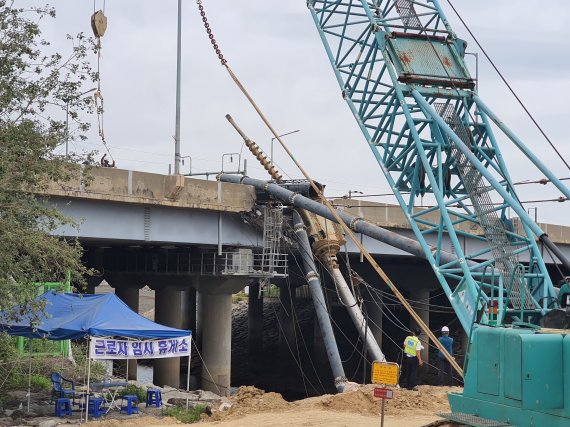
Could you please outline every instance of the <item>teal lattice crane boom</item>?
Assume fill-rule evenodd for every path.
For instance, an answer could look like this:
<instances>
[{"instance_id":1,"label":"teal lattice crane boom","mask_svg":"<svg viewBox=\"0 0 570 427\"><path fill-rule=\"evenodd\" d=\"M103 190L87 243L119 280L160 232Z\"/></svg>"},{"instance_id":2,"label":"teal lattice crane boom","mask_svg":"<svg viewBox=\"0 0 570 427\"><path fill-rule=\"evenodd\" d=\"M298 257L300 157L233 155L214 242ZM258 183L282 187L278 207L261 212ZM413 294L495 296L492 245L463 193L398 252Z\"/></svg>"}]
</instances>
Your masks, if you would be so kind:
<instances>
[{"instance_id":1,"label":"teal lattice crane boom","mask_svg":"<svg viewBox=\"0 0 570 427\"><path fill-rule=\"evenodd\" d=\"M484 307L498 305L498 322L508 316L516 320L535 320L557 305L556 294L537 243L538 238L552 246L548 237L528 215L519 200L499 147L492 123L524 153L537 168L569 199L569 190L478 97L475 82L464 60L466 43L455 35L437 0L308 0L308 6L321 37L345 99L421 245L439 281L465 329L469 330L476 312L487 317ZM446 234L458 261L443 263L440 258ZM432 209L415 209L416 198L431 193L437 202ZM514 221L507 216L509 207L519 216ZM478 243L466 245L466 236Z\"/></svg>"}]
</instances>

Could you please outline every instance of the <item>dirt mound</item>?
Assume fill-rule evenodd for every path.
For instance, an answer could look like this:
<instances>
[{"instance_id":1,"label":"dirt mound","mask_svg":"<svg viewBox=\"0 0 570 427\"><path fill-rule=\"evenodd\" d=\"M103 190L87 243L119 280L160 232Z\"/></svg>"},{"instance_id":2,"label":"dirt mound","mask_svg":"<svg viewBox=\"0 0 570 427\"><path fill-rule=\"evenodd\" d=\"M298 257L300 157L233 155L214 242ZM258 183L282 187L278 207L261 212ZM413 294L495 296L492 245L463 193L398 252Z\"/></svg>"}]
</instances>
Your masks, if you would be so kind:
<instances>
[{"instance_id":1,"label":"dirt mound","mask_svg":"<svg viewBox=\"0 0 570 427\"><path fill-rule=\"evenodd\" d=\"M238 417L243 415L264 412L278 411L290 408L292 405L283 399L282 394L271 392L268 393L253 386L241 386L238 390L236 394L230 398L232 405L231 409L226 412L217 412L212 416L212 420L218 420L229 417Z\"/></svg>"},{"instance_id":2,"label":"dirt mound","mask_svg":"<svg viewBox=\"0 0 570 427\"><path fill-rule=\"evenodd\" d=\"M394 399L386 401L385 410L387 414L396 415L412 410L412 411L429 413L444 412L449 409L447 398L447 392L454 390L446 387L420 386L418 391L412 391L404 389L394 389ZM295 402L298 406L319 409L324 409L345 412L353 412L365 415L378 415L380 412L380 400L373 397L374 385L359 386L356 390L334 395L325 395L317 397L305 399Z\"/></svg>"},{"instance_id":3,"label":"dirt mound","mask_svg":"<svg viewBox=\"0 0 570 427\"><path fill-rule=\"evenodd\" d=\"M252 386L245 386L239 388L236 394L230 399L236 408L243 408L249 410L246 412L251 412L250 409L253 409L261 411L270 410L279 410L288 408L291 404L284 400L281 394L272 392L267 393L264 391Z\"/></svg>"},{"instance_id":4,"label":"dirt mound","mask_svg":"<svg viewBox=\"0 0 570 427\"><path fill-rule=\"evenodd\" d=\"M447 387L441 387L424 385L419 387L419 391L413 391L405 389L401 389L395 390L395 395L393 400L387 401L386 406L386 413L395 415L410 411L410 410L427 413L449 412L449 405L447 395L448 391L461 391L462 389L457 387L453 388Z\"/></svg>"},{"instance_id":5,"label":"dirt mound","mask_svg":"<svg viewBox=\"0 0 570 427\"><path fill-rule=\"evenodd\" d=\"M325 395L301 400L294 402L301 407L308 407L316 409L322 409L345 412L353 412L365 414L374 414L379 413L379 408L378 403L373 397L372 393L367 393L365 386L357 390L335 395Z\"/></svg>"},{"instance_id":6,"label":"dirt mound","mask_svg":"<svg viewBox=\"0 0 570 427\"><path fill-rule=\"evenodd\" d=\"M331 395L325 395L304 399L289 403L278 393L267 393L252 386L244 386L239 388L237 393L231 397L232 407L229 411L215 413L209 420L214 421L237 418L247 415L257 413L278 412L297 409L305 411L320 410L359 414L365 416L376 416L380 414L381 400L373 397L375 385L357 386L350 391L341 394ZM419 387L419 391L394 388L394 399L385 401L385 414L394 416L413 413L417 415L422 414L431 414L450 411L446 393L451 391L459 392L463 389L456 387L439 387L423 385Z\"/></svg>"}]
</instances>

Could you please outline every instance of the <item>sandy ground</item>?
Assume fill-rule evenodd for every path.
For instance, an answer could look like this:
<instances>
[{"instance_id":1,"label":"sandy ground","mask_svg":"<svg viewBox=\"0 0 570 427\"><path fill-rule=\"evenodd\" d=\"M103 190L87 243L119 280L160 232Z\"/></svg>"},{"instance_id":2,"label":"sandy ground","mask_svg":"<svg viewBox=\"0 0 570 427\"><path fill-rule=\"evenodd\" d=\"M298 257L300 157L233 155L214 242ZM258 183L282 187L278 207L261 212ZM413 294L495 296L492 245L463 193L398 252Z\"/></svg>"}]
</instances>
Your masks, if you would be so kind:
<instances>
[{"instance_id":1,"label":"sandy ground","mask_svg":"<svg viewBox=\"0 0 570 427\"><path fill-rule=\"evenodd\" d=\"M351 389L341 394L320 396L291 402L285 401L280 394L263 391L251 386L241 387L236 394L230 398L232 408L225 411L214 411L212 416L202 415L203 419L197 425L206 425L230 427L248 427L252 426L273 427L298 426L357 427L380 425L380 400L373 397L374 385L354 385ZM436 387L432 386L420 386L418 392L394 388L394 400L386 400L385 413L385 427L420 427L439 419L436 414L449 411L447 396L448 391L459 392L461 388ZM180 422L173 418L155 417L160 414L147 413L145 415L120 419L106 419L87 423L92 427L113 427L180 426Z\"/></svg>"},{"instance_id":2,"label":"sandy ground","mask_svg":"<svg viewBox=\"0 0 570 427\"><path fill-rule=\"evenodd\" d=\"M257 426L274 427L297 426L358 427L367 427L375 425L380 425L380 416L361 415L356 413L306 409L304 408L284 411L271 412L248 415L238 419L229 419L225 421L209 422L210 425L233 427L246 427ZM408 416L389 415L385 417L385 427L420 427L425 425L438 419L438 416L428 415L418 415L411 418Z\"/></svg>"},{"instance_id":3,"label":"sandy ground","mask_svg":"<svg viewBox=\"0 0 570 427\"><path fill-rule=\"evenodd\" d=\"M263 426L271 427L298 426L327 426L334 427L349 426L353 427L380 425L380 400L373 397L374 385L357 386L354 390L335 395L326 395L287 403L278 393L266 393L253 387L242 387L231 399L233 406L229 411L215 414L201 422L228 427ZM386 401L385 414L385 427L420 427L438 419L436 414L449 411L447 396L448 391L460 391L460 388L453 388L426 386L421 386L419 391L396 389L394 399Z\"/></svg>"},{"instance_id":4,"label":"sandy ground","mask_svg":"<svg viewBox=\"0 0 570 427\"><path fill-rule=\"evenodd\" d=\"M243 416L237 419L227 419L223 421L205 421L195 424L200 426L251 427L255 426L270 427L300 426L323 427L366 427L380 425L380 416L368 416L351 413L332 412L324 410L303 410L293 410L261 413ZM165 418L159 419L152 417L141 417L133 420L109 420L90 422L83 425L91 427L179 427L182 425L172 418ZM414 415L410 417L387 415L385 419L385 427L421 427L439 418L432 415Z\"/></svg>"},{"instance_id":5,"label":"sandy ground","mask_svg":"<svg viewBox=\"0 0 570 427\"><path fill-rule=\"evenodd\" d=\"M243 416L236 419L227 419L223 421L204 421L196 425L202 426L249 427L257 426L270 427L300 426L323 427L366 427L380 425L380 416L368 416L351 413L334 412L323 410L299 409L301 410L291 410L261 413ZM175 419L169 418L158 419L151 417L142 417L138 419L89 422L86 426L97 427L180 427L181 424L177 423ZM432 415L415 415L408 417L393 415L386 415L385 420L385 427L421 427L439 418Z\"/></svg>"}]
</instances>

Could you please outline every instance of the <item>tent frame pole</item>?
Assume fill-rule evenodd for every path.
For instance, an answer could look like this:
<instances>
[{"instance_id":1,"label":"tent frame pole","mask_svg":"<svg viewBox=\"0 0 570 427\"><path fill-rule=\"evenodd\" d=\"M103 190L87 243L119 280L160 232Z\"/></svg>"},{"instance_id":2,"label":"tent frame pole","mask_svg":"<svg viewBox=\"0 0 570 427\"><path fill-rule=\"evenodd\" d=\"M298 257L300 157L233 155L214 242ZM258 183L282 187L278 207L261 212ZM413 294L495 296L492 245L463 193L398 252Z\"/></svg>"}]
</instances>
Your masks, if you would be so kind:
<instances>
[{"instance_id":1,"label":"tent frame pole","mask_svg":"<svg viewBox=\"0 0 570 427\"><path fill-rule=\"evenodd\" d=\"M90 352L91 344L91 336L89 336L88 341L88 363L87 384L87 391L85 420L87 423L88 419L89 404L90 396L90 384L91 362Z\"/></svg>"},{"instance_id":2,"label":"tent frame pole","mask_svg":"<svg viewBox=\"0 0 570 427\"><path fill-rule=\"evenodd\" d=\"M186 390L187 394L186 401L186 410L188 410L189 406L189 395L188 397L190 382L190 371L191 357L191 353L192 335L190 338L189 347L188 362L187 375Z\"/></svg>"},{"instance_id":3,"label":"tent frame pole","mask_svg":"<svg viewBox=\"0 0 570 427\"><path fill-rule=\"evenodd\" d=\"M128 383L129 380L129 358L127 354L126 363L126 378L125 378ZM127 341L130 341L130 338L127 338Z\"/></svg>"},{"instance_id":4,"label":"tent frame pole","mask_svg":"<svg viewBox=\"0 0 570 427\"><path fill-rule=\"evenodd\" d=\"M27 412L29 415L30 411L31 391L31 384L32 364L32 352L31 343L29 340L30 346L28 350L29 352L29 374L28 381L27 402Z\"/></svg>"}]
</instances>

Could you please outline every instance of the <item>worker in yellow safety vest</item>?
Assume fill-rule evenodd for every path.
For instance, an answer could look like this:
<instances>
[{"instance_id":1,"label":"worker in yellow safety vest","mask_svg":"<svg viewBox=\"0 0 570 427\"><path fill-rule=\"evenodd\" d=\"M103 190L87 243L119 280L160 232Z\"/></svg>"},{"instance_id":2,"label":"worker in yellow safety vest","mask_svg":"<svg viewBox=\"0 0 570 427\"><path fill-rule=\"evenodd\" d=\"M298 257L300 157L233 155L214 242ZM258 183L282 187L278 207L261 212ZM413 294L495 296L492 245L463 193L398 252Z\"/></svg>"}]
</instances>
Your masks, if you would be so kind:
<instances>
[{"instance_id":1,"label":"worker in yellow safety vest","mask_svg":"<svg viewBox=\"0 0 570 427\"><path fill-rule=\"evenodd\" d=\"M422 330L416 329L413 335L406 337L403 344L404 358L404 365L406 381L406 386L409 390L413 390L417 391L417 379L418 367L424 365L421 356L421 351L424 347L418 338Z\"/></svg>"}]
</instances>

